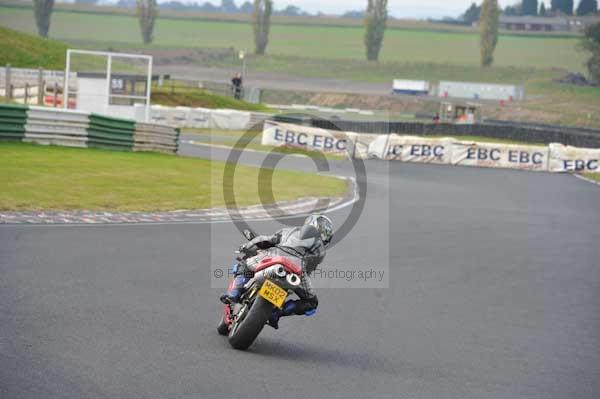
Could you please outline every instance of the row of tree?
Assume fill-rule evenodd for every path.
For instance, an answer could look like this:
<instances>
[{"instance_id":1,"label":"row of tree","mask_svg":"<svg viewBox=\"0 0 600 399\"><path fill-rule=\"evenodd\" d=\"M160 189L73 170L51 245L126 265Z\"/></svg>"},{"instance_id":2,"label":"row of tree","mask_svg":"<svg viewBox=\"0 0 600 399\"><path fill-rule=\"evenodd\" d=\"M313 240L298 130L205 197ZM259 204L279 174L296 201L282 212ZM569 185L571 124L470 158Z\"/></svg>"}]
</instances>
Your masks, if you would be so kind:
<instances>
[{"instance_id":1,"label":"row of tree","mask_svg":"<svg viewBox=\"0 0 600 399\"><path fill-rule=\"evenodd\" d=\"M162 9L182 11L194 11L210 13L248 14L251 14L254 10L254 4L250 1L246 1L238 7L233 0L222 0L220 5L214 5L210 2L199 3L197 2L183 2L179 0L172 0L159 3L157 8ZM289 5L282 9L273 11L273 15L292 16L309 16L311 14L294 5ZM116 4L117 7L124 8L136 8L136 0L119 0ZM102 4L99 0L75 0L75 4L89 4L87 5Z\"/></svg>"},{"instance_id":2,"label":"row of tree","mask_svg":"<svg viewBox=\"0 0 600 399\"><path fill-rule=\"evenodd\" d=\"M387 0L368 0L364 16L366 30L364 40L366 48L366 56L369 61L377 61L381 49L388 16L387 7ZM265 54L269 38L271 17L273 13L273 0L254 0L252 11L252 17L255 47L255 54L260 55ZM157 0L135 0L137 12L142 38L145 44L152 43L155 22L158 15L158 7ZM34 10L39 35L47 38L50 26L51 15L55 0L33 0ZM238 9L232 0L222 0L222 8L229 10ZM304 15L298 7L288 6L284 11L297 15ZM78 0L79 2L96 0Z\"/></svg>"},{"instance_id":3,"label":"row of tree","mask_svg":"<svg viewBox=\"0 0 600 399\"><path fill-rule=\"evenodd\" d=\"M523 0L522 2L506 6L500 13L509 16L549 16L562 14L565 15L574 15L574 4L573 0L551 0L550 9L548 10L545 3L537 0ZM592 15L598 13L598 0L580 0L575 11L577 16ZM461 18L466 24L472 24L480 20L481 7L473 2L470 7L465 12Z\"/></svg>"},{"instance_id":4,"label":"row of tree","mask_svg":"<svg viewBox=\"0 0 600 399\"><path fill-rule=\"evenodd\" d=\"M388 0L367 0L367 5L364 15L365 32L364 41L366 52L366 58L370 61L377 61L382 47L388 14ZM483 67L491 66L494 60L493 55L498 42L499 18L501 11L497 0L484 0L480 7L472 5L477 8L480 28L480 62ZM268 45L270 28L273 11L273 0L254 0L252 17L255 47L255 54L264 55ZM157 17L157 0L136 0L137 13L144 43L151 43L153 39L154 24ZM592 52L593 56L588 63L588 68L592 76L600 80L600 65L600 30L600 22L587 29L582 48ZM41 36L47 37L49 29L51 12L54 4L54 0L33 0L38 31ZM561 0L552 0L553 7Z\"/></svg>"}]
</instances>

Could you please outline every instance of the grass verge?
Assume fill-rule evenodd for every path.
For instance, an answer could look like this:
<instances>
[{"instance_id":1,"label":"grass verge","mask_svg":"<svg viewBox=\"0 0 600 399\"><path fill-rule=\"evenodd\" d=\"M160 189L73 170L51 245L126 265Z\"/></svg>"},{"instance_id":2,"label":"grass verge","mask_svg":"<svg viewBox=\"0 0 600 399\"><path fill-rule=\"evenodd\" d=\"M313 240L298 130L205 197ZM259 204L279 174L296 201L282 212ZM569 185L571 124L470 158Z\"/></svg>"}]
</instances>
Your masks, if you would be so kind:
<instances>
[{"instance_id":1,"label":"grass verge","mask_svg":"<svg viewBox=\"0 0 600 399\"><path fill-rule=\"evenodd\" d=\"M3 66L10 63L13 67L28 68L34 68L43 67L49 69L64 70L65 64L67 45L63 43L53 40L45 39L35 36L0 27L0 65Z\"/></svg>"},{"instance_id":2,"label":"grass verge","mask_svg":"<svg viewBox=\"0 0 600 399\"><path fill-rule=\"evenodd\" d=\"M80 149L5 142L0 144L0 184L3 188L0 192L0 210L75 210L150 211L223 207L227 203L223 196L223 174L226 163L151 153L116 152L94 149ZM273 175L273 193L277 201L290 200L310 196L343 196L347 185L339 179L300 172L276 170ZM237 165L234 182L236 199L239 206L259 204L259 188L269 187L268 182L258 182L259 169Z\"/></svg>"},{"instance_id":3,"label":"grass verge","mask_svg":"<svg viewBox=\"0 0 600 399\"><path fill-rule=\"evenodd\" d=\"M595 181L600 182L600 173L585 173L584 176Z\"/></svg>"},{"instance_id":4,"label":"grass verge","mask_svg":"<svg viewBox=\"0 0 600 399\"><path fill-rule=\"evenodd\" d=\"M261 104L254 104L228 97L217 95L201 89L188 88L179 86L173 88L166 86L161 87L155 86L152 90L152 103L167 106L178 106L197 107L214 109L221 108L240 110L245 111L268 112L273 112L269 108Z\"/></svg>"}]
</instances>

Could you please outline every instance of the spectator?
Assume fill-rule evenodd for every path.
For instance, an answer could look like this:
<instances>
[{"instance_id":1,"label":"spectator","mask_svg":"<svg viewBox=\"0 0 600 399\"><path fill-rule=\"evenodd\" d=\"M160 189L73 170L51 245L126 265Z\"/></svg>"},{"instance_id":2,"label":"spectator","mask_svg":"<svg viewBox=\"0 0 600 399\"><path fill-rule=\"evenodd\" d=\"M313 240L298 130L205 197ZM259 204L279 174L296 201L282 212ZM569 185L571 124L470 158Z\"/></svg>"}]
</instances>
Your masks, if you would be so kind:
<instances>
[{"instance_id":1,"label":"spectator","mask_svg":"<svg viewBox=\"0 0 600 399\"><path fill-rule=\"evenodd\" d=\"M242 96L242 87L243 83L242 78L240 73L235 73L237 74L233 77L231 81L232 85L232 89L234 96L234 98L240 100Z\"/></svg>"}]
</instances>

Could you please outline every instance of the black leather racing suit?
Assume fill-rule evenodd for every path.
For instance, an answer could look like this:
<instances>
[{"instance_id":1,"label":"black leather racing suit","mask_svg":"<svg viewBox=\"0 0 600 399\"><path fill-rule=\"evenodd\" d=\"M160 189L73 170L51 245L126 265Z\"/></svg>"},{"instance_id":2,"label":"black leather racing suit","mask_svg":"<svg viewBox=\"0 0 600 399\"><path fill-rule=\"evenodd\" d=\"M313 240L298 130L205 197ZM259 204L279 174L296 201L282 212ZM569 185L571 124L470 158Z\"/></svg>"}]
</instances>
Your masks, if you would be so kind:
<instances>
[{"instance_id":1,"label":"black leather racing suit","mask_svg":"<svg viewBox=\"0 0 600 399\"><path fill-rule=\"evenodd\" d=\"M270 236L258 236L245 245L245 252L248 257L245 262L241 262L239 273L243 273L248 270L253 272L260 260L268 256L285 256L302 267L301 283L295 291L300 300L288 302L284 308L284 315L294 314L301 315L316 310L319 303L311 281L310 275L324 259L326 252L318 230L314 227L309 225L305 225L300 227L288 228L283 229Z\"/></svg>"}]
</instances>

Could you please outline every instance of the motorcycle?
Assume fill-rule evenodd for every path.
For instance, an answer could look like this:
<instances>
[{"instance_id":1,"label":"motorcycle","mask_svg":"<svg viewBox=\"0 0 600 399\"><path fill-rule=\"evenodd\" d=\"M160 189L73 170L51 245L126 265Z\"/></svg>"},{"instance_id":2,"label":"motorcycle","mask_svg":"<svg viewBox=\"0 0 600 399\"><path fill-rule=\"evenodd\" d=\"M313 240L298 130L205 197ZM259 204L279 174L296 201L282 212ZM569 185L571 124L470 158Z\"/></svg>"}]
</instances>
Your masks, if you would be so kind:
<instances>
[{"instance_id":1,"label":"motorcycle","mask_svg":"<svg viewBox=\"0 0 600 399\"><path fill-rule=\"evenodd\" d=\"M301 267L283 255L273 257L265 257L256 265L253 276L244 286L244 291L238 303L224 304L223 314L217 330L220 335L227 336L230 344L234 349L245 350L250 347L267 323L276 308L281 309L287 299L301 283ZM252 230L244 230L243 233L248 242L257 236Z\"/></svg>"}]
</instances>

